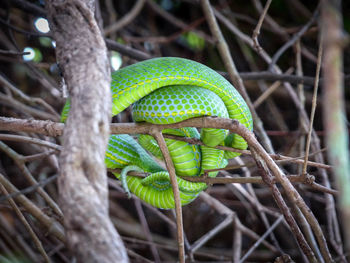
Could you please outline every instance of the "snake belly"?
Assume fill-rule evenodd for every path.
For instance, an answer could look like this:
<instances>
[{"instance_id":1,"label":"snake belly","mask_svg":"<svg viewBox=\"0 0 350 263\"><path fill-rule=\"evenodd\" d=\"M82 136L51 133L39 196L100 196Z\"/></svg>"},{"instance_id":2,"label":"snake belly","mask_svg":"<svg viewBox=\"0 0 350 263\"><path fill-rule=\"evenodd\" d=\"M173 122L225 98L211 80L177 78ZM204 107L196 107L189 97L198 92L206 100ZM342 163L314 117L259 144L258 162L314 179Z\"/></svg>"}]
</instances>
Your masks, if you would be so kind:
<instances>
[{"instance_id":1,"label":"snake belly","mask_svg":"<svg viewBox=\"0 0 350 263\"><path fill-rule=\"evenodd\" d=\"M253 126L251 114L244 100L234 87L224 78L213 70L199 63L187 59L171 57L164 57L147 60L126 67L112 73L112 112L113 116L118 114L134 103L132 112L133 118L136 122L144 121L156 124L169 124L200 116L216 116L235 119L252 131ZM128 189L142 200L158 208L170 209L175 207L174 197L168 172L160 166L148 152L159 158L162 157L159 147L153 138L148 135L139 135L138 142L130 136L125 134L111 135L106 154L106 167L113 169L117 168L122 169L121 173L114 173L116 177L122 181L124 189ZM181 204L186 205L192 201L208 186L204 183L196 183L187 181L178 176L201 176L205 170L226 167L228 158L236 157L240 153L230 152L225 152L212 147L222 145L240 149L247 149L247 142L237 134L227 134L227 130L202 128L200 133L194 128L189 127L174 130L169 128L162 133L201 139L206 146L191 145L180 140L165 139L175 168L180 194ZM146 178L125 175L132 170L150 173ZM66 103L61 116L62 122L66 119L69 109L69 103ZM214 177L218 172L210 172L209 176Z\"/></svg>"},{"instance_id":2,"label":"snake belly","mask_svg":"<svg viewBox=\"0 0 350 263\"><path fill-rule=\"evenodd\" d=\"M136 122L144 121L156 124L169 124L179 122L190 118L202 116L216 116L236 119L251 131L253 127L252 118L248 107L239 93L227 80L213 70L199 63L187 59L171 57L164 57L147 60L123 68L113 73L111 86L113 102L112 115L118 114L134 103L132 114ZM200 135L194 127L177 130L164 130L163 133L173 134L183 136L200 138L207 146L198 147L181 141L165 139L178 176L200 176L205 170L225 167L227 163L226 158L232 158L239 155L239 153L225 152L211 147L219 145L224 145L240 149L247 149L247 143L243 138L236 134L227 135L227 131L219 129L202 129ZM158 171L145 178L127 176L127 185L132 192L146 202L154 206L165 209L174 208L174 199L168 173ZM181 204L185 205L193 200L206 188L206 184L189 182L177 177L180 192ZM139 137L139 142L151 152L159 156L159 149L155 141L144 139L148 135ZM210 172L209 176L216 176L217 172Z\"/></svg>"}]
</instances>

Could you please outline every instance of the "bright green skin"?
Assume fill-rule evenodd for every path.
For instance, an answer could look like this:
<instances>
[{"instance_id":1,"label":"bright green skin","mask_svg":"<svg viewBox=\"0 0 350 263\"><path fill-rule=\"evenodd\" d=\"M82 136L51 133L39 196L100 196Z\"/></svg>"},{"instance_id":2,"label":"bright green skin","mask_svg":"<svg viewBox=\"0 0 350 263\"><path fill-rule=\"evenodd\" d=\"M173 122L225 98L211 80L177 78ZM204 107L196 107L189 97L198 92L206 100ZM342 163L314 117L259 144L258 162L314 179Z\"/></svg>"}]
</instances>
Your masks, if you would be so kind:
<instances>
[{"instance_id":1,"label":"bright green skin","mask_svg":"<svg viewBox=\"0 0 350 263\"><path fill-rule=\"evenodd\" d=\"M152 158L132 137L126 134L121 134L119 135L111 135L109 141L108 148L106 154L106 163L107 167L112 169L119 168L125 169L132 166L139 167L142 171L151 173L148 177L144 178L129 176L126 177L126 183L131 192L146 202L156 207L165 209L174 208L174 199L168 172L167 172L156 163ZM183 205L187 204L196 198L202 190L206 189L206 184L202 183L193 183L177 177L177 181L179 186L181 202ZM118 179L124 180L120 175L121 174L114 173Z\"/></svg>"},{"instance_id":2,"label":"bright green skin","mask_svg":"<svg viewBox=\"0 0 350 263\"><path fill-rule=\"evenodd\" d=\"M216 72L201 64L190 60L179 58L156 58L131 65L113 73L112 77L113 115L118 114L134 102L133 117L136 122L143 121L158 124L166 124L179 122L190 118L202 116L217 116L235 119L245 125L248 129L252 130L253 126L251 114L244 100L229 82ZM227 162L224 156L232 158L239 155L238 153L227 154L222 151L204 146L199 148L183 142L165 139L173 161L177 175L199 176L204 170L225 167ZM161 176L155 175L144 179L136 177L127 177L127 183L130 190L140 198L154 206L162 208L174 208L174 199L168 174L164 172ZM200 138L207 146L225 145L226 131L214 129L202 129ZM183 180L178 179L182 206L189 203L206 187L204 183L192 183L185 181L193 190L190 194L181 184ZM247 144L242 137L234 134L227 137L231 147L242 149L247 149ZM167 131L163 133L176 134L180 131ZM152 152L157 151L157 145L153 144ZM191 137L195 137L194 132L190 130ZM136 161L136 165L147 171ZM154 185L149 185L147 181L152 181ZM210 173L210 176L216 176L217 173ZM139 140L145 145L143 137Z\"/></svg>"},{"instance_id":3,"label":"bright green skin","mask_svg":"<svg viewBox=\"0 0 350 263\"><path fill-rule=\"evenodd\" d=\"M190 118L202 116L216 116L235 119L245 125L248 129L252 130L253 126L251 114L244 100L229 82L220 75L206 66L190 60L179 58L156 58L131 65L113 73L111 86L113 99L112 112L115 116L134 103L133 112L134 121L144 121L157 124L167 124L179 122ZM111 135L106 156L106 164L108 168L122 168L121 174L115 174L122 182L124 187L146 202L156 207L166 209L174 208L174 198L168 173L156 163L148 153L130 136L125 135ZM208 146L196 146L180 141L165 139L176 170L176 174L182 176L200 176L204 170L226 167L227 162L226 158L232 158L239 155L238 153L226 152L211 148L218 145L225 145L240 149L247 149L247 144L243 138L235 134L227 135L227 131L216 129L202 129L200 136L196 128L186 128L178 130L164 130L162 133L199 138ZM188 204L196 198L206 187L206 183L193 183L177 177L182 205ZM161 157L160 150L154 140L149 140L149 136L139 136L139 143L157 157ZM127 172L134 170L152 173L145 178L126 176ZM66 106L62 114L62 120L69 110ZM216 176L217 172L211 172L209 176Z\"/></svg>"}]
</instances>

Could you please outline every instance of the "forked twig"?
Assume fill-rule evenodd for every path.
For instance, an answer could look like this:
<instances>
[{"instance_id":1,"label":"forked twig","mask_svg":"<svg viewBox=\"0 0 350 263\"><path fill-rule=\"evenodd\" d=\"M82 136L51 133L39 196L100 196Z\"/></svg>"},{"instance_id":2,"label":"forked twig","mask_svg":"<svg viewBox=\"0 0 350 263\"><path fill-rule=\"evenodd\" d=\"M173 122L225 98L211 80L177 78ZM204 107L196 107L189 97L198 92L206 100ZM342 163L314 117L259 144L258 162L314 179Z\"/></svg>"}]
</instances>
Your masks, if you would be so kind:
<instances>
[{"instance_id":1,"label":"forked twig","mask_svg":"<svg viewBox=\"0 0 350 263\"><path fill-rule=\"evenodd\" d=\"M268 9L272 1L273 0L268 0L265 5L264 9L259 19L258 23L255 28L252 35L252 39L254 43L254 46L258 53L260 52L261 48L260 43L259 45L258 37L260 33L260 29L262 25L264 19L266 15Z\"/></svg>"}]
</instances>

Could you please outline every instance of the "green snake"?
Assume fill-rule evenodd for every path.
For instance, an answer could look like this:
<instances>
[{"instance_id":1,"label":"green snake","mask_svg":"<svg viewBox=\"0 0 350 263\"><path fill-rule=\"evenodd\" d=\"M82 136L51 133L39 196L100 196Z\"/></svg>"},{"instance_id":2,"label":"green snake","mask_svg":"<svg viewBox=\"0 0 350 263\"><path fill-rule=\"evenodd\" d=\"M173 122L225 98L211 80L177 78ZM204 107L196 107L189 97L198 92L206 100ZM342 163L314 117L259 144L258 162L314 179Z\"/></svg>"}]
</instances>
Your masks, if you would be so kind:
<instances>
[{"instance_id":1,"label":"green snake","mask_svg":"<svg viewBox=\"0 0 350 263\"><path fill-rule=\"evenodd\" d=\"M235 119L252 131L253 126L251 114L244 100L234 87L224 78L213 70L204 65L187 59L171 57L164 57L147 60L126 67L112 73L112 112L113 116L118 114L134 103L131 113L135 122L147 122L155 124L173 124L191 118L202 116L214 116ZM155 207L166 209L175 208L174 197L168 172L156 161L154 157L162 159L162 154L155 140L150 135L138 135L138 141L126 134L110 135L105 161L107 168L113 169L117 168L121 169L121 174L114 173L117 178L121 180L125 190L129 193L129 190L141 199ZM189 128L163 130L163 134L168 134L201 139L205 146L191 145L183 141L169 139L165 140L175 167L182 206L190 203L208 186L204 183L190 182L185 180L178 176L200 176L206 170L226 167L228 158L236 157L240 153L226 152L213 148L218 145L223 145L241 149L247 149L247 142L237 134L228 134L228 131L220 129L202 128L200 134L196 128ZM138 171L145 172L149 175L145 177L127 176L129 171ZM62 121L66 119L69 109L69 103L66 103L62 113ZM218 172L210 172L209 176L214 177Z\"/></svg>"}]
</instances>

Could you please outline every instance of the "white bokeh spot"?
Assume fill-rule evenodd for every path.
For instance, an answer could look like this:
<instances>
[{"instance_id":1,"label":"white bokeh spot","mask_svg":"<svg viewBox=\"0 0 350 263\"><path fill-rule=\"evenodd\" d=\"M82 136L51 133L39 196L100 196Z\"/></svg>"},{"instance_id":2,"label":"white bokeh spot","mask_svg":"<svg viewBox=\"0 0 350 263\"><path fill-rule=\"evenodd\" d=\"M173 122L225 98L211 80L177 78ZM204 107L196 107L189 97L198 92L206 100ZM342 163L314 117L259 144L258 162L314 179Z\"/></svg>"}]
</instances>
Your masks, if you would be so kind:
<instances>
[{"instance_id":1,"label":"white bokeh spot","mask_svg":"<svg viewBox=\"0 0 350 263\"><path fill-rule=\"evenodd\" d=\"M44 18L40 17L41 18L36 19L34 23L35 26L38 31L45 34L49 32L50 30L48 20Z\"/></svg>"},{"instance_id":2,"label":"white bokeh spot","mask_svg":"<svg viewBox=\"0 0 350 263\"><path fill-rule=\"evenodd\" d=\"M25 61L29 61L33 60L35 56L35 52L33 48L29 47L25 47L23 50L23 52L29 52L29 54L23 55L23 60Z\"/></svg>"}]
</instances>

